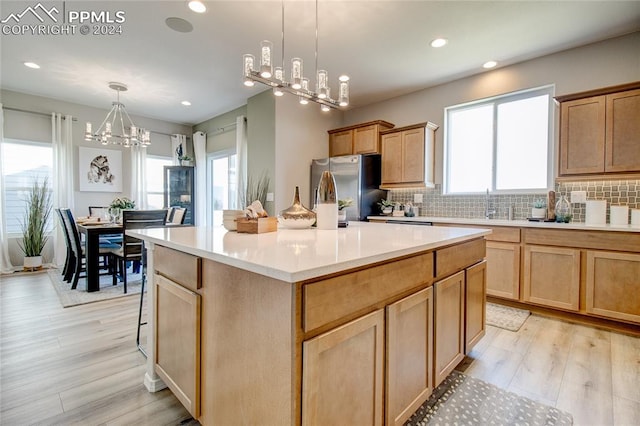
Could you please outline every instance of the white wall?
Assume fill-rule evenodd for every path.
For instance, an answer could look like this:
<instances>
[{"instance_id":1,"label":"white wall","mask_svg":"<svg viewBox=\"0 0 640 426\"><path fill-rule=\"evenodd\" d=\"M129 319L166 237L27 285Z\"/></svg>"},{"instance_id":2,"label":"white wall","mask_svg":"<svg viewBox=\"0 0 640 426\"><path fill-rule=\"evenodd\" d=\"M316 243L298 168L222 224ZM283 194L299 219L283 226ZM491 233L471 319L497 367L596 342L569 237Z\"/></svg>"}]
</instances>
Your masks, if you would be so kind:
<instances>
[{"instance_id":1,"label":"white wall","mask_svg":"<svg viewBox=\"0 0 640 426\"><path fill-rule=\"evenodd\" d=\"M311 160L328 157L328 135L327 130L339 127L343 119L342 112L335 110L328 112L322 112L319 105L310 102L307 106L299 104L297 97L285 94L282 98L276 98L276 104L275 189L275 214L288 207L292 204L295 186L299 186L301 203L309 208L310 190L310 168Z\"/></svg>"},{"instance_id":2,"label":"white wall","mask_svg":"<svg viewBox=\"0 0 640 426\"><path fill-rule=\"evenodd\" d=\"M557 96L640 80L640 31L629 35L557 53L451 82L378 103L345 112L345 125L349 125L379 119L390 121L398 127L425 121L431 121L441 126L436 133L436 182L442 182L442 144L444 132L444 107L520 90L554 83Z\"/></svg>"}]
</instances>

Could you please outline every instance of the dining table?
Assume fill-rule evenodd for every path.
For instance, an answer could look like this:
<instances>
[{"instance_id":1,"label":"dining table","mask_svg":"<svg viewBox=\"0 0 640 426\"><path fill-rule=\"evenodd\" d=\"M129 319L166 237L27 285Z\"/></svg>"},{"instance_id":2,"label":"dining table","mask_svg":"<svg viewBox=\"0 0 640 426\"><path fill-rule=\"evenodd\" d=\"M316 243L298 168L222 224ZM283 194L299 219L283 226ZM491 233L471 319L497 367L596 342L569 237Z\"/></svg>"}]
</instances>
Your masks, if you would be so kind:
<instances>
[{"instance_id":1,"label":"dining table","mask_svg":"<svg viewBox=\"0 0 640 426\"><path fill-rule=\"evenodd\" d=\"M123 225L120 223L103 222L105 223L93 223L77 224L78 231L85 235L86 276L86 292L94 292L100 290L100 235L123 234Z\"/></svg>"}]
</instances>

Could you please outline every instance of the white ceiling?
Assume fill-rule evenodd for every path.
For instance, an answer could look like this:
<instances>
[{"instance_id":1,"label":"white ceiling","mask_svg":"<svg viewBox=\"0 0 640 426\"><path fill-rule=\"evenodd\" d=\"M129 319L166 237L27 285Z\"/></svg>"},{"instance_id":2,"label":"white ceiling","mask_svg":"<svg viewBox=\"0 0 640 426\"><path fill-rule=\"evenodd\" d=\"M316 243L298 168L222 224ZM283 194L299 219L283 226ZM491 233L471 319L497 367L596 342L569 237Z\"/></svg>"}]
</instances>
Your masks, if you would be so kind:
<instances>
[{"instance_id":1,"label":"white ceiling","mask_svg":"<svg viewBox=\"0 0 640 426\"><path fill-rule=\"evenodd\" d=\"M281 1L205 1L208 9L203 15L191 12L184 1L42 1L47 8L56 5L60 10L125 11L122 35L1 35L1 88L108 109L116 94L106 86L109 81L125 82L130 88L121 98L130 113L179 123L196 124L245 104L247 99L265 89L261 84L247 89L241 79L242 53L258 54L261 39L274 41L276 59L281 57ZM499 61L498 67L640 30L640 1L355 1L319 0L319 67L328 70L333 91L337 90L337 76L344 73L351 77L351 109L485 71L480 66L489 59ZM305 75L314 83L315 1L287 0L285 4L285 63L294 55L305 60ZM0 20L36 5L37 1L4 1L0 2ZM189 33L179 33L167 27L165 18L178 17L188 20L195 28ZM428 43L436 37L446 37L450 44L440 49L431 48ZM39 70L27 69L23 61L34 61L42 66ZM38 23L34 18L25 15L22 22ZM187 108L179 103L187 99L193 104Z\"/></svg>"}]
</instances>

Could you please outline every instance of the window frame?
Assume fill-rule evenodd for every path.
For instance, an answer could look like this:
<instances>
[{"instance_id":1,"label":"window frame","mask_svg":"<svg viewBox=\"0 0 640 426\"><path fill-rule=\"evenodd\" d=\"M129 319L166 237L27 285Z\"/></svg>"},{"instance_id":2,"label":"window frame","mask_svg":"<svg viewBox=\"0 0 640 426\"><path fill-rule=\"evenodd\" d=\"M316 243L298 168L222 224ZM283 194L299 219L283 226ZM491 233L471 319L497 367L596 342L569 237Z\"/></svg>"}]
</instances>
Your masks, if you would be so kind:
<instances>
[{"instance_id":1,"label":"window frame","mask_svg":"<svg viewBox=\"0 0 640 426\"><path fill-rule=\"evenodd\" d=\"M153 191L149 191L148 184L145 192L146 201L146 205L150 206L149 200L149 196L153 194L154 195L161 195L162 199L162 205L164 205L164 167L163 165L162 176L162 181L161 183L162 191L158 193L159 192ZM152 159L161 160L167 160L171 163L167 165L173 165L173 160L174 160L172 156L159 155L151 154L146 154L146 160ZM146 175L148 168L148 164L145 164L145 178L147 177ZM160 208L165 208L170 206L164 206Z\"/></svg>"},{"instance_id":2,"label":"window frame","mask_svg":"<svg viewBox=\"0 0 640 426\"><path fill-rule=\"evenodd\" d=\"M213 185L210 185L213 179L213 164L215 160L226 158L236 155L236 174L238 169L237 160L237 153L235 148L229 148L207 153L206 160L207 165L206 170L207 187L206 196L206 208L207 226L214 226L214 218L212 202L213 202ZM236 176L236 181L238 180L238 176ZM236 182L238 186L240 182Z\"/></svg>"},{"instance_id":3,"label":"window frame","mask_svg":"<svg viewBox=\"0 0 640 426\"><path fill-rule=\"evenodd\" d=\"M443 176L442 195L448 196L485 194L485 190L477 192L453 192L449 189L450 173L450 151L449 136L451 132L449 112L460 111L485 105L493 105L492 143L491 186L489 192L495 194L507 195L512 194L536 194L553 189L554 183L554 164L555 156L554 123L555 110L554 106L555 84L537 87L508 93L451 106L445 107L444 112L443 163ZM549 95L548 110L547 151L547 169L546 188L497 189L497 140L498 116L497 111L500 104L512 102L535 97L544 95Z\"/></svg>"}]
</instances>

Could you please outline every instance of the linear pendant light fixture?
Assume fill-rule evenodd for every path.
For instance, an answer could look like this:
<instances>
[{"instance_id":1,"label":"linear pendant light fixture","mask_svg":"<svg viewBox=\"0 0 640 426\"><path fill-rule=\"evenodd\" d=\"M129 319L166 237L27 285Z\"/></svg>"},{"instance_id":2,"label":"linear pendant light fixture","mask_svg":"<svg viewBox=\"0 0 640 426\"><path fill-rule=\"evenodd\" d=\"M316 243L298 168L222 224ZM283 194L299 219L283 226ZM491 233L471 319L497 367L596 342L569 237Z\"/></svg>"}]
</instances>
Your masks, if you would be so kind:
<instances>
[{"instance_id":1,"label":"linear pendant light fixture","mask_svg":"<svg viewBox=\"0 0 640 426\"><path fill-rule=\"evenodd\" d=\"M133 122L126 111L124 104L120 103L119 93L129 90L125 84L116 82L110 82L108 87L117 92L117 101L112 103L112 108L96 132L92 132L92 126L91 122L86 122L85 141L96 141L100 142L104 145L112 144L121 145L125 147L138 146L145 147L150 145L150 132L142 128L138 128ZM125 118L126 124L129 128L129 134L125 128Z\"/></svg>"},{"instance_id":2,"label":"linear pendant light fixture","mask_svg":"<svg viewBox=\"0 0 640 426\"><path fill-rule=\"evenodd\" d=\"M267 40L261 42L260 60L258 64L254 55L246 53L243 57L243 70L244 84L249 87L253 87L255 82L261 83L273 88L274 95L281 96L286 92L298 96L300 104L306 104L310 101L320 104L322 111L328 111L332 108L344 107L349 104L349 77L345 75L339 77L338 99L331 98L327 70L318 70L318 0L315 3L315 16L316 20L315 37L315 58L316 80L316 90L312 91L309 87L309 80L303 75L303 60L298 57L291 58L291 75L288 81L285 76L284 55L284 0L282 0L282 66L273 67L273 43Z\"/></svg>"}]
</instances>

